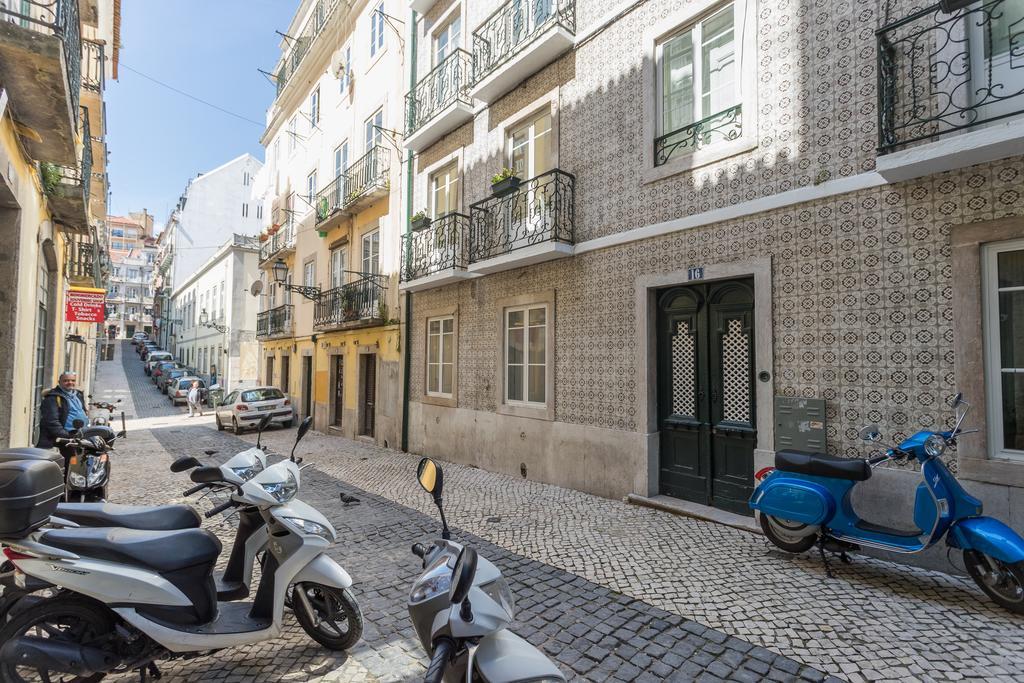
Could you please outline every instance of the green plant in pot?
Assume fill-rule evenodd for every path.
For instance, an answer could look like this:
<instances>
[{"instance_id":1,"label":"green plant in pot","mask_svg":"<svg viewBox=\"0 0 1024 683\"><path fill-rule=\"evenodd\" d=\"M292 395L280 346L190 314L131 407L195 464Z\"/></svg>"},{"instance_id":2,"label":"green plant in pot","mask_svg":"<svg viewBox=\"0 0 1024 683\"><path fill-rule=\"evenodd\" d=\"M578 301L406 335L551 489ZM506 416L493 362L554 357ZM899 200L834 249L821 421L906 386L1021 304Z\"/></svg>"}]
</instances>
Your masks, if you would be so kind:
<instances>
[{"instance_id":1,"label":"green plant in pot","mask_svg":"<svg viewBox=\"0 0 1024 683\"><path fill-rule=\"evenodd\" d=\"M497 197L505 196L516 191L521 183L521 179L516 174L514 170L506 167L492 177L491 182L492 194Z\"/></svg>"},{"instance_id":2,"label":"green plant in pot","mask_svg":"<svg viewBox=\"0 0 1024 683\"><path fill-rule=\"evenodd\" d=\"M431 220L425 210L420 210L411 217L410 223L413 230L420 230L430 226Z\"/></svg>"},{"instance_id":3,"label":"green plant in pot","mask_svg":"<svg viewBox=\"0 0 1024 683\"><path fill-rule=\"evenodd\" d=\"M358 297L356 292L351 289L343 289L341 296L341 304L345 321L358 319Z\"/></svg>"}]
</instances>

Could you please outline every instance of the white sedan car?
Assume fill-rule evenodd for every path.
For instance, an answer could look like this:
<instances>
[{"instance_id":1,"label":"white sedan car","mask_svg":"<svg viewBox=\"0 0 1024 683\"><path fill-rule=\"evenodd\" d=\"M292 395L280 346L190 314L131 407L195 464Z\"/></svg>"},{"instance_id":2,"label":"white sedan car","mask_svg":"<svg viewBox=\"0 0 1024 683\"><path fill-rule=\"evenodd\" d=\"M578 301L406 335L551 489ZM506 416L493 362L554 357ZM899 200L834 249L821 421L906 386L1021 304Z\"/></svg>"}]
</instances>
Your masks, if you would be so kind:
<instances>
[{"instance_id":1,"label":"white sedan car","mask_svg":"<svg viewBox=\"0 0 1024 683\"><path fill-rule=\"evenodd\" d=\"M293 414L290 399L277 387L263 386L240 389L227 394L215 409L215 419L218 430L223 430L229 427L236 434L247 428L254 427L267 414L271 414L271 424L275 424L288 428L293 425Z\"/></svg>"}]
</instances>

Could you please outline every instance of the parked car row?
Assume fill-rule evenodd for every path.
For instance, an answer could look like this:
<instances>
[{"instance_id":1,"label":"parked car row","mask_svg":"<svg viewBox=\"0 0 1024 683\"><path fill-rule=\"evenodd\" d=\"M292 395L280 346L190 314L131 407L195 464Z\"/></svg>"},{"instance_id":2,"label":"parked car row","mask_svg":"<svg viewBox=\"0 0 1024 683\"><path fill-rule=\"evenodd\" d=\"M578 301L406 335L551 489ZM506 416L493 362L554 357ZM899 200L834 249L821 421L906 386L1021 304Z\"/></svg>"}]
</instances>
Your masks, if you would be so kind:
<instances>
[{"instance_id":1,"label":"parked car row","mask_svg":"<svg viewBox=\"0 0 1024 683\"><path fill-rule=\"evenodd\" d=\"M289 429L294 423L293 410L290 399L278 387L266 386L241 388L228 394L218 401L214 411L218 430L230 429L236 434L246 429L255 427L264 416L270 414L272 423ZM144 333L137 333L130 341L145 364L144 370L151 378L156 387L175 405L187 404L187 395L193 383L198 381L205 401L209 392L205 381L196 370L174 359L172 354L162 349Z\"/></svg>"}]
</instances>

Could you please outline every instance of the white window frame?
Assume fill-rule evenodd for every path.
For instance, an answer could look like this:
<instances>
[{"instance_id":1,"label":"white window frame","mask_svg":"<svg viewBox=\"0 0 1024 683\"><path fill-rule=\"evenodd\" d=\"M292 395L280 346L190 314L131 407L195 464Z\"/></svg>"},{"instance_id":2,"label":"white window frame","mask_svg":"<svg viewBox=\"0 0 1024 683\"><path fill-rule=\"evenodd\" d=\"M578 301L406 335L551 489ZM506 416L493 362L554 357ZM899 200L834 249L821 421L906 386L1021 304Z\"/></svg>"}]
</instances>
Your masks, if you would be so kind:
<instances>
[{"instance_id":1,"label":"white window frame","mask_svg":"<svg viewBox=\"0 0 1024 683\"><path fill-rule=\"evenodd\" d=\"M289 121L286 134L289 140L288 145L288 150L289 154L294 153L297 141L297 115L293 115Z\"/></svg>"},{"instance_id":2,"label":"white window frame","mask_svg":"<svg viewBox=\"0 0 1024 683\"><path fill-rule=\"evenodd\" d=\"M453 160L435 171L430 173L428 177L428 186L430 211L433 218L437 218L445 213L456 212L461 208L460 195L460 174L457 160ZM449 199L449 208L443 212L438 212L437 200L438 192L443 186Z\"/></svg>"},{"instance_id":3,"label":"white window frame","mask_svg":"<svg viewBox=\"0 0 1024 683\"><path fill-rule=\"evenodd\" d=\"M1000 360L999 303L998 293L1008 291L1024 291L1024 287L999 288L997 282L998 269L997 258L1000 252L1024 250L1024 239L1013 240L982 245L981 259L982 265L983 335L985 350L985 371L986 401L989 408L987 417L989 453L989 458L1019 461L1024 461L1024 451L1003 448L1002 389L1001 381L1003 372ZM1024 368L1016 368L1017 372L1024 373Z\"/></svg>"},{"instance_id":4,"label":"white window frame","mask_svg":"<svg viewBox=\"0 0 1024 683\"><path fill-rule=\"evenodd\" d=\"M425 379L425 393L429 396L441 398L453 398L456 378L455 373L455 348L452 348L451 361L447 363L443 361L446 344L445 338L449 337L447 344L455 346L455 320L453 315L427 318L427 335L425 353L426 374ZM443 392L443 370L445 365L450 366L452 386L452 392ZM430 360L430 342L433 335L438 337L438 355L436 363ZM439 323L439 332L435 335L431 331L430 327L433 322ZM444 331L444 321L451 321L451 329L448 333ZM431 379L436 379L437 390L431 390ZM432 372L436 372L436 377L432 377Z\"/></svg>"},{"instance_id":5,"label":"white window frame","mask_svg":"<svg viewBox=\"0 0 1024 683\"><path fill-rule=\"evenodd\" d=\"M334 167L335 171L334 178L335 180L341 176L347 169L349 161L348 140L346 139L335 148L334 153Z\"/></svg>"},{"instance_id":6,"label":"white window frame","mask_svg":"<svg viewBox=\"0 0 1024 683\"><path fill-rule=\"evenodd\" d=\"M361 238L360 262L363 273L379 274L380 270L380 233L379 229L374 229L363 234ZM367 246L369 242L371 246L368 253ZM372 245L376 242L375 249ZM369 268L366 266L369 262Z\"/></svg>"},{"instance_id":7,"label":"white window frame","mask_svg":"<svg viewBox=\"0 0 1024 683\"><path fill-rule=\"evenodd\" d=\"M383 114L383 107L376 110L373 114L364 121L364 135L365 153L369 153L372 148L382 143Z\"/></svg>"},{"instance_id":8,"label":"white window frame","mask_svg":"<svg viewBox=\"0 0 1024 683\"><path fill-rule=\"evenodd\" d=\"M461 47L463 26L462 25L462 18L459 11L455 11L446 19L441 27L433 33L431 44L431 50L432 66L436 67L454 51ZM439 50L442 37L446 39L444 56L439 56ZM452 40L452 27L457 23L459 32L455 34L455 41Z\"/></svg>"},{"instance_id":9,"label":"white window frame","mask_svg":"<svg viewBox=\"0 0 1024 683\"><path fill-rule=\"evenodd\" d=\"M345 247L336 247L330 251L329 257L330 277L330 288L333 289L344 285L345 281L345 273L346 251Z\"/></svg>"},{"instance_id":10,"label":"white window frame","mask_svg":"<svg viewBox=\"0 0 1024 683\"><path fill-rule=\"evenodd\" d=\"M757 148L758 120L757 89L757 0L694 0L645 31L643 41L647 55L642 68L643 100L643 164L641 179L642 183L651 183L691 169L698 168ZM688 154L676 155L663 165L654 166L654 140L661 135L661 49L663 44L694 24L716 13L731 3L734 7L734 33L742 122L741 136L736 139L713 144Z\"/></svg>"},{"instance_id":11,"label":"white window frame","mask_svg":"<svg viewBox=\"0 0 1024 683\"><path fill-rule=\"evenodd\" d=\"M351 45L347 45L344 49L345 53L344 72L340 81L340 91L343 96L349 88L351 81L352 58L351 57Z\"/></svg>"},{"instance_id":12,"label":"white window frame","mask_svg":"<svg viewBox=\"0 0 1024 683\"><path fill-rule=\"evenodd\" d=\"M311 259L303 264L303 285L306 287L315 287L316 275L316 264L315 259Z\"/></svg>"},{"instance_id":13,"label":"white window frame","mask_svg":"<svg viewBox=\"0 0 1024 683\"><path fill-rule=\"evenodd\" d=\"M384 35L385 22L384 11L384 1L380 0L374 9L371 13L370 18L371 25L370 30L370 57L374 58L378 53L383 51L385 46Z\"/></svg>"},{"instance_id":14,"label":"white window frame","mask_svg":"<svg viewBox=\"0 0 1024 683\"><path fill-rule=\"evenodd\" d=\"M311 209L315 205L316 195L318 191L318 187L317 170L315 169L307 175L306 182L307 201Z\"/></svg>"},{"instance_id":15,"label":"white window frame","mask_svg":"<svg viewBox=\"0 0 1024 683\"><path fill-rule=\"evenodd\" d=\"M320 119L320 89L319 86L314 89L310 96L310 115L309 115L311 126L315 128L318 124Z\"/></svg>"},{"instance_id":16,"label":"white window frame","mask_svg":"<svg viewBox=\"0 0 1024 683\"><path fill-rule=\"evenodd\" d=\"M503 375L503 404L510 406L519 406L537 409L547 409L551 401L549 375L551 371L552 352L550 331L549 327L552 323L551 316L551 306L547 303L538 303L505 307L503 311L502 363L501 368ZM543 308L545 312L544 335L545 345L544 380L544 393L546 399L542 402L530 401L529 364L529 311ZM521 311L524 315L523 340L523 350L522 377L523 399L510 399L508 378L509 366L508 357L509 335L510 329L508 325L510 314Z\"/></svg>"}]
</instances>

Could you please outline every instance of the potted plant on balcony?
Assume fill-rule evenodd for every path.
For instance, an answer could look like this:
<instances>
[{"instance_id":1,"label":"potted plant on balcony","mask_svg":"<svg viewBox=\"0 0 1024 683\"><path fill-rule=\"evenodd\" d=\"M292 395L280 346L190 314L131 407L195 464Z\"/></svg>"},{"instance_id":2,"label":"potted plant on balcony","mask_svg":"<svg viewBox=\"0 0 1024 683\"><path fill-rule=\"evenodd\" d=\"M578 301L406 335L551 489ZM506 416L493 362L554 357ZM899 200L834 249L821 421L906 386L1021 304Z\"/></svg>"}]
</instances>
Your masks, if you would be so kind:
<instances>
[{"instance_id":1,"label":"potted plant on balcony","mask_svg":"<svg viewBox=\"0 0 1024 683\"><path fill-rule=\"evenodd\" d=\"M357 293L350 289L344 289L341 294L341 304L343 312L343 319L347 321L358 319L358 302Z\"/></svg>"},{"instance_id":2,"label":"potted plant on balcony","mask_svg":"<svg viewBox=\"0 0 1024 683\"><path fill-rule=\"evenodd\" d=\"M266 230L259 232L259 240L261 243L265 242L269 239L269 235L267 231Z\"/></svg>"},{"instance_id":3,"label":"potted plant on balcony","mask_svg":"<svg viewBox=\"0 0 1024 683\"><path fill-rule=\"evenodd\" d=\"M500 172L492 177L491 184L492 194L496 197L503 197L516 191L521 183L521 179L516 174L514 170L509 168L503 168Z\"/></svg>"},{"instance_id":4,"label":"potted plant on balcony","mask_svg":"<svg viewBox=\"0 0 1024 683\"><path fill-rule=\"evenodd\" d=\"M430 226L431 220L428 216L425 210L420 210L411 217L411 226L414 231L418 231Z\"/></svg>"}]
</instances>

